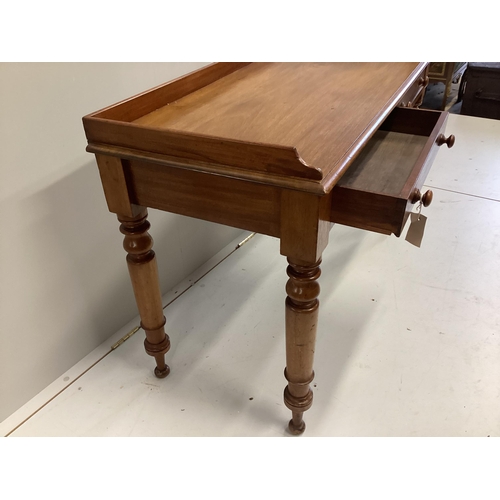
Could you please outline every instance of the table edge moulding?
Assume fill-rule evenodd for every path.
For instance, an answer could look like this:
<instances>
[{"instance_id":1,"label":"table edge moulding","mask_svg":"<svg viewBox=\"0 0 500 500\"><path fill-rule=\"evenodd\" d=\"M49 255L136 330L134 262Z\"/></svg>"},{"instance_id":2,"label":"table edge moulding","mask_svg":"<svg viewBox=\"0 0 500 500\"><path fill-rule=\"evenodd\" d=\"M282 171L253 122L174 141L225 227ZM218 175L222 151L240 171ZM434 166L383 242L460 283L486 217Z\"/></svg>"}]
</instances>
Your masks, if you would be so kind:
<instances>
[{"instance_id":1,"label":"table edge moulding","mask_svg":"<svg viewBox=\"0 0 500 500\"><path fill-rule=\"evenodd\" d=\"M448 113L418 109L428 82L428 63L215 63L84 117L83 123L88 143L87 150L95 155L108 207L118 217L127 255L127 262L143 329L146 333L145 350L156 359L155 375L162 379L171 371L164 359L171 345L166 333L156 261L147 213L149 207L273 236L280 239L280 253L288 258L285 314L286 356L284 404L293 412L288 428L292 434L300 434L306 429L302 414L312 406L313 361L318 320L320 263L333 223L399 236L414 205L419 202L426 206L432 199L432 192L420 192L439 145L453 146L454 138L443 136Z\"/></svg>"}]
</instances>

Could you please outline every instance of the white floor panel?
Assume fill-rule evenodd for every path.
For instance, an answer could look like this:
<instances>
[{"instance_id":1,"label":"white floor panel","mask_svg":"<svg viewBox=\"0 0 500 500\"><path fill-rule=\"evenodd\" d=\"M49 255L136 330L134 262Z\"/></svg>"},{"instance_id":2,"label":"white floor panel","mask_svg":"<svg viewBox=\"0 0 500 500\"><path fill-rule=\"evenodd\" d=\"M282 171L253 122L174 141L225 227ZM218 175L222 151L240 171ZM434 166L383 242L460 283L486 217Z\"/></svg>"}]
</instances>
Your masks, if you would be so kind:
<instances>
[{"instance_id":1,"label":"white floor panel","mask_svg":"<svg viewBox=\"0 0 500 500\"><path fill-rule=\"evenodd\" d=\"M431 186L493 199L500 200L500 121L470 116L449 114L445 136L452 134L457 138L455 144L450 150L445 146L441 147L426 181Z\"/></svg>"},{"instance_id":2,"label":"white floor panel","mask_svg":"<svg viewBox=\"0 0 500 500\"><path fill-rule=\"evenodd\" d=\"M497 279L500 273L500 204L444 191L435 191L435 204L425 210L429 218L422 248L418 249L402 241L366 233L360 237L356 262L351 262L341 289L323 298L323 313L327 302L321 333L332 338L325 345L331 352L319 348L316 360L317 386L316 409L324 403L324 411L317 411L309 421L311 427L316 417L320 422L316 431L325 435L400 436L483 436L499 434L500 400L500 289ZM328 396L319 400L324 390Z\"/></svg>"}]
</instances>

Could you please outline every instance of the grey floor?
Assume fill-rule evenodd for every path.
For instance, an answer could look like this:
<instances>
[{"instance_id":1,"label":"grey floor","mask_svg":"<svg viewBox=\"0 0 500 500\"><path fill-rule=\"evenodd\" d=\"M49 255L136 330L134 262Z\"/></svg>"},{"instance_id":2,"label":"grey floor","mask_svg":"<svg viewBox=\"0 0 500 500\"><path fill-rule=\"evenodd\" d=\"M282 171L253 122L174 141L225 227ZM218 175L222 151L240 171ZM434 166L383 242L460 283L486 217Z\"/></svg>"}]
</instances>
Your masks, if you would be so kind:
<instances>
[{"instance_id":1,"label":"grey floor","mask_svg":"<svg viewBox=\"0 0 500 500\"><path fill-rule=\"evenodd\" d=\"M423 109L428 109L441 110L445 87L444 83L430 83L427 88L421 107ZM462 102L457 102L460 83L460 79L457 83L452 83L445 110L453 114L461 114Z\"/></svg>"}]
</instances>

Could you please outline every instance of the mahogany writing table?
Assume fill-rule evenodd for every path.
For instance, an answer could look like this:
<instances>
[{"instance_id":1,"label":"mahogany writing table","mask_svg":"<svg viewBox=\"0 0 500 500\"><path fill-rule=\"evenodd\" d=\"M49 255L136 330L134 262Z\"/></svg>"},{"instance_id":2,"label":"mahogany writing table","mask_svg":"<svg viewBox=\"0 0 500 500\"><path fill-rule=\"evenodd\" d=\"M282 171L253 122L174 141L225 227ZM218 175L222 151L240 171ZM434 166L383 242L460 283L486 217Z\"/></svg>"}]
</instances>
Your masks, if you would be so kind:
<instances>
[{"instance_id":1,"label":"mahogany writing table","mask_svg":"<svg viewBox=\"0 0 500 500\"><path fill-rule=\"evenodd\" d=\"M284 403L293 412L288 429L298 435L306 429L302 414L312 406L313 359L318 318L321 252L327 247L332 222L399 236L414 203L430 204L432 192L419 193L439 145L453 146L453 135L446 139L443 134L447 113L416 109L428 83L426 63L216 63L83 118L88 144L87 150L95 154L109 210L118 216L135 296L146 337L145 350L156 359L155 376L166 377L170 370L164 359L171 343L163 328L165 324L152 237L148 234L147 206L280 238L280 252L288 258L286 294L286 357Z\"/></svg>"}]
</instances>

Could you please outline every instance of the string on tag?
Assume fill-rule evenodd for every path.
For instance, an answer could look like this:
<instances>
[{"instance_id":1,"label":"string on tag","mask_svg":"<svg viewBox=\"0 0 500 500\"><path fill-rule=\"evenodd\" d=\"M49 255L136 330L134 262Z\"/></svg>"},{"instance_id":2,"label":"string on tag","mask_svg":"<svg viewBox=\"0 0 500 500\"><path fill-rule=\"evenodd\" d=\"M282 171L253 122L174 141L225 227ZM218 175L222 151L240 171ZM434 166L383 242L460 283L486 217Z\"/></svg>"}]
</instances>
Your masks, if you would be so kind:
<instances>
[{"instance_id":1,"label":"string on tag","mask_svg":"<svg viewBox=\"0 0 500 500\"><path fill-rule=\"evenodd\" d=\"M422 201L420 201L417 206L417 210L418 214L417 220L420 221L420 220L422 209L423 204Z\"/></svg>"}]
</instances>

